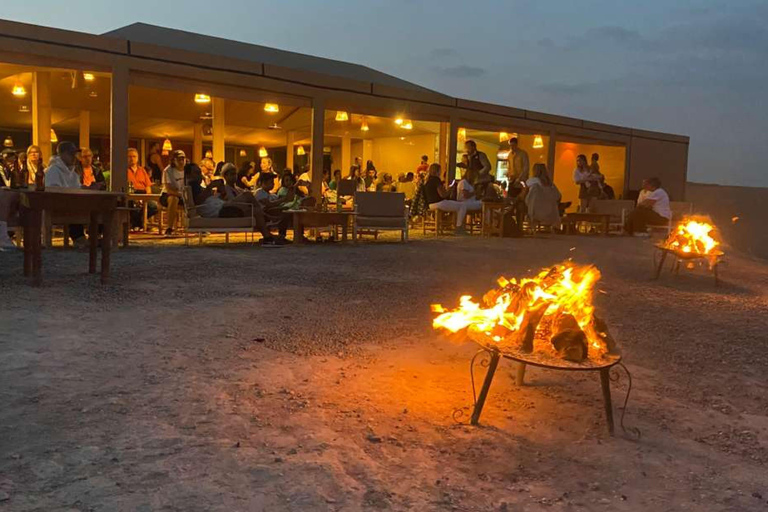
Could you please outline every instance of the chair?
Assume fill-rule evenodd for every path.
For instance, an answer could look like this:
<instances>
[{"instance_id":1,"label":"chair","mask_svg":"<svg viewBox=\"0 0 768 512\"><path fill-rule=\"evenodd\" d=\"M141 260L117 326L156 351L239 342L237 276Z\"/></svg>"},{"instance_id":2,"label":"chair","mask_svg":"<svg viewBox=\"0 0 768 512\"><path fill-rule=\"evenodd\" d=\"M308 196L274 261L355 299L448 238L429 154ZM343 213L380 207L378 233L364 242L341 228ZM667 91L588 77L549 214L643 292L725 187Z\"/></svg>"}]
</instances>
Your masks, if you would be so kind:
<instances>
[{"instance_id":1,"label":"chair","mask_svg":"<svg viewBox=\"0 0 768 512\"><path fill-rule=\"evenodd\" d=\"M405 205L405 197L404 193L382 192L357 192L355 196L356 213L353 225L353 241L356 242L359 229L390 230L401 231L401 240L405 243L408 239L408 210Z\"/></svg>"},{"instance_id":2,"label":"chair","mask_svg":"<svg viewBox=\"0 0 768 512\"><path fill-rule=\"evenodd\" d=\"M251 238L253 242L255 224L252 212L253 210L253 205L245 204L251 210L251 215L243 217L221 218L209 218L201 217L197 211L192 194L191 187L185 186L183 190L185 241L185 245L189 247L189 234L194 233L198 234L199 244L202 244L203 233L225 233L225 242L229 243L229 233L245 233L247 238L250 232Z\"/></svg>"},{"instance_id":3,"label":"chair","mask_svg":"<svg viewBox=\"0 0 768 512\"><path fill-rule=\"evenodd\" d=\"M626 218L635 206L635 202L631 200L594 200L592 204L592 213L607 214L611 216L609 224L609 232L612 231L622 232L625 224Z\"/></svg>"},{"instance_id":4,"label":"chair","mask_svg":"<svg viewBox=\"0 0 768 512\"><path fill-rule=\"evenodd\" d=\"M647 228L651 231L660 231L665 232L667 236L671 233L674 223L679 221L684 217L693 213L693 203L689 202L670 201L670 209L672 213L672 216L668 223L661 225L648 225Z\"/></svg>"},{"instance_id":5,"label":"chair","mask_svg":"<svg viewBox=\"0 0 768 512\"><path fill-rule=\"evenodd\" d=\"M507 205L503 202L485 202L484 200L482 207L482 230L481 232L482 236L503 236L503 216L504 210Z\"/></svg>"}]
</instances>

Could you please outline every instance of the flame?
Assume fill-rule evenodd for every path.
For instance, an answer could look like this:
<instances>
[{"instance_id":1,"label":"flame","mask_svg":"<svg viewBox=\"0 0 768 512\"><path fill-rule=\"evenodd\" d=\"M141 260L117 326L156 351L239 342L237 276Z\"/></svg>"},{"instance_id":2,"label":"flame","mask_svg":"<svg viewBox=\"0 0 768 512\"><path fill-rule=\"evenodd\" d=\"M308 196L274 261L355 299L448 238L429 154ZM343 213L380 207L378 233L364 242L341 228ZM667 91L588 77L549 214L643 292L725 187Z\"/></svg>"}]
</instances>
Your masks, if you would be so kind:
<instances>
[{"instance_id":1,"label":"flame","mask_svg":"<svg viewBox=\"0 0 768 512\"><path fill-rule=\"evenodd\" d=\"M467 295L460 297L458 309L448 310L438 304L432 305L432 311L438 315L433 319L433 328L456 333L469 328L484 333L488 338L500 343L516 339L512 335L519 332L527 317L535 316L532 312L544 310L537 323L535 337L543 351L551 351L551 344L541 344L540 339L549 340L557 321L564 316L572 316L586 336L590 357L604 355L609 349L606 342L606 334L595 327L593 297L595 286L601 275L595 266L579 266L570 261L542 270L534 278L510 279L501 276L497 282L499 287L491 290L485 295L482 304Z\"/></svg>"},{"instance_id":2,"label":"flame","mask_svg":"<svg viewBox=\"0 0 768 512\"><path fill-rule=\"evenodd\" d=\"M719 252L716 248L721 244L713 236L716 229L709 219L704 217L685 217L674 229L664 244L666 248L681 252L685 254L695 254L703 256L709 256Z\"/></svg>"}]
</instances>

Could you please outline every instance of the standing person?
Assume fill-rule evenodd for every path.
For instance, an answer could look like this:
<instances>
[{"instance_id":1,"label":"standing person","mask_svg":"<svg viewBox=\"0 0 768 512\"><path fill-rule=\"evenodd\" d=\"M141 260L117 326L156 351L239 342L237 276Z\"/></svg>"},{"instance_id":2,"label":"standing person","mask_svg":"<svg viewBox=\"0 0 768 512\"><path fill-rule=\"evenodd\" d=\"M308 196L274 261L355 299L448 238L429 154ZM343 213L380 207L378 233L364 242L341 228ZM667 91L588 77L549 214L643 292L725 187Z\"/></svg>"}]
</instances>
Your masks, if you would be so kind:
<instances>
[{"instance_id":1,"label":"standing person","mask_svg":"<svg viewBox=\"0 0 768 512\"><path fill-rule=\"evenodd\" d=\"M139 152L134 148L129 148L127 154L127 161L128 167L127 172L128 182L134 194L152 194L152 181L146 169L139 165ZM148 226L145 226L142 212L137 209L132 209L130 213L131 223L131 228L141 228L146 230ZM158 210L157 204L153 201L144 200L147 201L147 219L155 216ZM128 205L134 207L133 200Z\"/></svg>"},{"instance_id":2,"label":"standing person","mask_svg":"<svg viewBox=\"0 0 768 512\"><path fill-rule=\"evenodd\" d=\"M591 156L590 169L593 173L600 174L600 170L599 159L600 157L598 153L593 153Z\"/></svg>"},{"instance_id":3,"label":"standing person","mask_svg":"<svg viewBox=\"0 0 768 512\"><path fill-rule=\"evenodd\" d=\"M581 212L587 212L591 205L592 200L600 197L599 176L592 173L587 163L587 159L585 155L581 154L577 156L576 165L573 175L574 183L580 186L579 195Z\"/></svg>"},{"instance_id":4,"label":"standing person","mask_svg":"<svg viewBox=\"0 0 768 512\"><path fill-rule=\"evenodd\" d=\"M508 182L508 197L515 198L522 192L524 183L529 179L529 158L527 152L518 147L518 138L514 137L509 140L510 152L508 158L508 168L507 172Z\"/></svg>"},{"instance_id":5,"label":"standing person","mask_svg":"<svg viewBox=\"0 0 768 512\"><path fill-rule=\"evenodd\" d=\"M147 165L150 176L154 183L161 183L163 175L163 161L161 153L162 148L161 143L156 141L151 144L147 161Z\"/></svg>"},{"instance_id":6,"label":"standing person","mask_svg":"<svg viewBox=\"0 0 768 512\"><path fill-rule=\"evenodd\" d=\"M184 177L184 169L187 162L185 153L181 150L175 150L171 152L171 161L169 165L163 172L162 180L163 190L160 200L160 204L168 208L168 227L164 234L169 236L173 233L177 218L177 210L179 205L182 204L182 193L185 182Z\"/></svg>"},{"instance_id":7,"label":"standing person","mask_svg":"<svg viewBox=\"0 0 768 512\"><path fill-rule=\"evenodd\" d=\"M424 186L424 190L426 201L430 210L437 210L436 215L440 215L440 211L456 212L456 234L464 234L464 225L466 217L468 203L454 200L448 199L450 193L446 188L440 177L441 172L441 168L439 164L434 163L429 166L429 176Z\"/></svg>"},{"instance_id":8,"label":"standing person","mask_svg":"<svg viewBox=\"0 0 768 512\"><path fill-rule=\"evenodd\" d=\"M422 174L427 172L429 167L428 161L429 159L427 155L422 155L420 163L417 167L416 172L418 174Z\"/></svg>"},{"instance_id":9,"label":"standing person","mask_svg":"<svg viewBox=\"0 0 768 512\"><path fill-rule=\"evenodd\" d=\"M483 198L486 186L493 182L492 169L490 162L486 154L478 150L475 140L466 140L464 147L467 158L467 169L470 179L476 180L472 184L475 188L478 196Z\"/></svg>"},{"instance_id":10,"label":"standing person","mask_svg":"<svg viewBox=\"0 0 768 512\"><path fill-rule=\"evenodd\" d=\"M372 160L368 160L366 163L365 173L363 177L365 184L365 190L375 191L375 184L377 177L377 171L375 166Z\"/></svg>"},{"instance_id":11,"label":"standing person","mask_svg":"<svg viewBox=\"0 0 768 512\"><path fill-rule=\"evenodd\" d=\"M45 166L42 160L42 152L38 145L30 145L28 148L26 153L27 157L25 166L28 177L28 181L30 185L34 185L36 176L38 172L45 172Z\"/></svg>"},{"instance_id":12,"label":"standing person","mask_svg":"<svg viewBox=\"0 0 768 512\"><path fill-rule=\"evenodd\" d=\"M361 172L362 170L362 160L361 158L356 156L355 158L354 156L354 161L353 166L357 167Z\"/></svg>"},{"instance_id":13,"label":"standing person","mask_svg":"<svg viewBox=\"0 0 768 512\"><path fill-rule=\"evenodd\" d=\"M98 165L94 163L94 155L90 148L81 148L76 169L81 179L81 183L84 188L99 190L106 190L106 180L102 170Z\"/></svg>"},{"instance_id":14,"label":"standing person","mask_svg":"<svg viewBox=\"0 0 768 512\"><path fill-rule=\"evenodd\" d=\"M45 174L45 187L81 188L81 184L80 175L74 170L77 162L77 156L80 150L74 143L67 141L63 141L57 145L57 155L52 158ZM75 247L82 247L86 244L83 225L69 225L69 235L72 240ZM91 233L90 236L98 236L98 233Z\"/></svg>"},{"instance_id":15,"label":"standing person","mask_svg":"<svg viewBox=\"0 0 768 512\"><path fill-rule=\"evenodd\" d=\"M637 233L646 235L648 225L667 225L672 217L669 197L665 190L661 187L661 181L657 178L653 177L643 181L643 188L638 197L637 206L629 215L625 224L625 232L630 235Z\"/></svg>"}]
</instances>

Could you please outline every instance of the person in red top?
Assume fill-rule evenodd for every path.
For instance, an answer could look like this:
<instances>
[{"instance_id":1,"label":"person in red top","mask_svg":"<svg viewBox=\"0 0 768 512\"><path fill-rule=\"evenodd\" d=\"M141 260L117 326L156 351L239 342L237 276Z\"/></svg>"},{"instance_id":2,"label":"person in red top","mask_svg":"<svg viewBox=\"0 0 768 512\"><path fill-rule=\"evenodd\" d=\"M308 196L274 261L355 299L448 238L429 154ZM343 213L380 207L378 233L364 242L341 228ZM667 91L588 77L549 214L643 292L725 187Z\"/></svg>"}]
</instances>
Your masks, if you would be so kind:
<instances>
[{"instance_id":1,"label":"person in red top","mask_svg":"<svg viewBox=\"0 0 768 512\"><path fill-rule=\"evenodd\" d=\"M139 165L139 156L138 151L134 148L129 148L127 155L128 171L128 182L134 194L148 194L152 193L152 181L146 169ZM146 230L146 226L143 226L143 214L141 210L136 209L131 211L131 224L132 228L142 228ZM158 207L155 201L148 201L147 206L147 217L151 218L157 213ZM136 205L131 204L131 207L136 208Z\"/></svg>"},{"instance_id":2,"label":"person in red top","mask_svg":"<svg viewBox=\"0 0 768 512\"><path fill-rule=\"evenodd\" d=\"M428 160L429 160L428 156L424 154L421 158L421 161L419 165L416 170L417 175L422 175L427 173L429 166Z\"/></svg>"}]
</instances>

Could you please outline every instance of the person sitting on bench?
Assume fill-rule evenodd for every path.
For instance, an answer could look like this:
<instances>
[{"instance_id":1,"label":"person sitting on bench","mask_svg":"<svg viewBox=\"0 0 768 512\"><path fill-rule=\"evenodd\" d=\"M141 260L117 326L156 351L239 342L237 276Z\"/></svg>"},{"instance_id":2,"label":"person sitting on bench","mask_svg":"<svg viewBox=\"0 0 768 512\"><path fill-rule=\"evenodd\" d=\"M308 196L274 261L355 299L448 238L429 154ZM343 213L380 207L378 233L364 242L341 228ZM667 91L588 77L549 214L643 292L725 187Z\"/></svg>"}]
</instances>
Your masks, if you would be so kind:
<instances>
[{"instance_id":1,"label":"person sitting on bench","mask_svg":"<svg viewBox=\"0 0 768 512\"><path fill-rule=\"evenodd\" d=\"M638 197L637 206L629 215L625 223L625 231L628 235L632 235L636 233L643 235L647 234L647 227L651 225L660 226L667 226L672 216L669 197L665 190L661 188L661 181L656 177L643 180L643 188Z\"/></svg>"}]
</instances>

